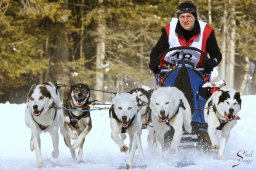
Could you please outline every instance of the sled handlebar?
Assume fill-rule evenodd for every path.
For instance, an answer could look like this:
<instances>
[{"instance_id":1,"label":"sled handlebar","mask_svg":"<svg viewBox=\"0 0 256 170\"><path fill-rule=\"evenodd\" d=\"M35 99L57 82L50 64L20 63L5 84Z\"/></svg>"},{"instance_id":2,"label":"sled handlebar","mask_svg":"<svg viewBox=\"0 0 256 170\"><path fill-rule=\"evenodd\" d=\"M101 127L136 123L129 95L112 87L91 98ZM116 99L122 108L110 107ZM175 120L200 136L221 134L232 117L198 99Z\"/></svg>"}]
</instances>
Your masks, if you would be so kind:
<instances>
[{"instance_id":1,"label":"sled handlebar","mask_svg":"<svg viewBox=\"0 0 256 170\"><path fill-rule=\"evenodd\" d=\"M203 59L204 62L205 58L207 58L207 53L204 52L199 49L194 47L184 46L178 46L180 47L176 47L170 48L162 52L159 57L160 58L168 53L168 52L176 50L180 50L182 53L182 50L190 50L195 51L201 54L199 55L202 55ZM184 58L177 60L176 66L177 65L181 65L183 64L190 65L194 66L195 65L188 60L189 59Z\"/></svg>"},{"instance_id":2,"label":"sled handlebar","mask_svg":"<svg viewBox=\"0 0 256 170\"><path fill-rule=\"evenodd\" d=\"M202 54L200 55L203 55L203 58L207 57L207 54L199 49L194 47L186 46L178 46L180 47L176 47L170 48L164 51L160 54L160 57L171 51L178 50L193 50L198 52Z\"/></svg>"}]
</instances>

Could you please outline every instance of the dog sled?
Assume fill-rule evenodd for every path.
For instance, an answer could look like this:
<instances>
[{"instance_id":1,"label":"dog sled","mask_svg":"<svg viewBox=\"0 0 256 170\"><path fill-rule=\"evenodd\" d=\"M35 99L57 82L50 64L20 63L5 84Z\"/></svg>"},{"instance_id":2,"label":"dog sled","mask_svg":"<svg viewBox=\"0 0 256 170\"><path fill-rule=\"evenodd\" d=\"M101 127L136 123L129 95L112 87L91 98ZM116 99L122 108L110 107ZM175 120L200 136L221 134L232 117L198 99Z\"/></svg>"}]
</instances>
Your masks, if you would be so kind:
<instances>
[{"instance_id":1,"label":"dog sled","mask_svg":"<svg viewBox=\"0 0 256 170\"><path fill-rule=\"evenodd\" d=\"M176 87L184 93L191 107L192 115L192 134L184 133L181 143L181 147L193 147L206 148L210 148L211 144L207 131L208 126L204 118L204 110L205 104L207 100L215 90L216 91L220 89L219 85L214 85L214 83L212 87L204 87L203 85L208 82L210 82L210 72L202 68L196 68L193 63L202 62L204 61L196 61L191 54L196 53L203 56L203 58L207 57L205 53L198 49L193 47L175 47L167 50L162 53L161 56L171 56L169 60L172 63L168 63L161 57L160 64L160 72L156 75L156 79L158 86L167 86ZM174 132L172 128L170 128L170 131L165 134L165 145L167 146L171 140Z\"/></svg>"}]
</instances>

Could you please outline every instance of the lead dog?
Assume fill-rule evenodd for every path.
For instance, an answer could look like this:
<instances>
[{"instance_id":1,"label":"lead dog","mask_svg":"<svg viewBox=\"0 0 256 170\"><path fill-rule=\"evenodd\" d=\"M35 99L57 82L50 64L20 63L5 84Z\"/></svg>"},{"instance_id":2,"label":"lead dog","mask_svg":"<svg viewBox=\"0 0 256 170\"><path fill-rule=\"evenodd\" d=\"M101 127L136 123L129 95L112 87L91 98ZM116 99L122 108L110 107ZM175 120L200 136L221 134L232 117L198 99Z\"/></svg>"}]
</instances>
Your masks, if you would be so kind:
<instances>
[{"instance_id":1,"label":"lead dog","mask_svg":"<svg viewBox=\"0 0 256 170\"><path fill-rule=\"evenodd\" d=\"M191 111L190 106L187 100L184 95L180 90L175 87L159 87L158 89L154 90L150 99L150 107L152 111L152 121L155 132L158 150L159 153L162 159L163 157L164 134L170 129L170 125L174 130L174 135L169 148L170 152L175 152L180 141L182 137L183 131L183 124L187 132L191 133L192 129L191 125Z\"/></svg>"},{"instance_id":2,"label":"lead dog","mask_svg":"<svg viewBox=\"0 0 256 170\"><path fill-rule=\"evenodd\" d=\"M142 129L141 116L138 110L137 104L136 101L136 94L122 93L119 94L116 94L112 101L112 105L109 111L110 116L111 136L114 141L119 147L121 152L125 152L129 149L129 153L128 158L126 163L126 167L127 169L131 168L132 161L137 147L143 159L144 155L141 143L141 137ZM121 137L124 137L123 133L128 133L130 139L129 148L124 144L123 138Z\"/></svg>"},{"instance_id":3,"label":"lead dog","mask_svg":"<svg viewBox=\"0 0 256 170\"><path fill-rule=\"evenodd\" d=\"M240 97L240 93L233 90L220 90L222 91L214 92L212 95L207 101L205 107L208 110L205 110L204 115L205 119L208 124L208 131L207 129L212 145L213 149L214 149L218 150L218 154L219 158L224 158L224 152L228 138L230 134L230 132L240 118L237 113L241 110L241 107L242 101ZM220 146L219 144L217 134L216 135L217 130L219 130L223 133L221 133Z\"/></svg>"},{"instance_id":4,"label":"lead dog","mask_svg":"<svg viewBox=\"0 0 256 170\"><path fill-rule=\"evenodd\" d=\"M89 109L90 109L89 103L90 105L92 101L89 101L90 97L90 89L87 84L78 83L64 89L63 103L65 120L64 127L64 129L61 129L62 134L64 135L64 139L65 143L69 148L73 159L76 159L75 148L76 150L79 146L78 157L78 162L81 163L83 162L83 147L86 135L89 133L92 127L92 123ZM72 144L71 143L71 139L76 141Z\"/></svg>"},{"instance_id":5,"label":"lead dog","mask_svg":"<svg viewBox=\"0 0 256 170\"><path fill-rule=\"evenodd\" d=\"M25 110L25 122L27 127L31 128L31 134L30 147L31 151L35 150L36 158L36 166L40 168L44 166L41 154L41 145L40 134L43 132L49 132L51 136L53 145L52 157L56 158L59 154L59 150L58 146L59 144L59 140L58 131L63 122L63 115L62 110L58 110L61 106L61 101L56 86L49 82L40 84L36 85L36 84L32 85L30 90L27 96L27 102Z\"/></svg>"}]
</instances>

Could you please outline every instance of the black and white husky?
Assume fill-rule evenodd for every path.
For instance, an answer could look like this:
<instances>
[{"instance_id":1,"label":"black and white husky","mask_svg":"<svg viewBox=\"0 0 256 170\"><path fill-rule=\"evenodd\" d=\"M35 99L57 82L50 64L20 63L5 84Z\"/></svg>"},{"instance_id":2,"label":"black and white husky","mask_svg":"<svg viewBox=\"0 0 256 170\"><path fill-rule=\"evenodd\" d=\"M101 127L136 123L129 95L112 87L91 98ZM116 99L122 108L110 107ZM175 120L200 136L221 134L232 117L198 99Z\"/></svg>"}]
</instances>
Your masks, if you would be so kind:
<instances>
[{"instance_id":1,"label":"black and white husky","mask_svg":"<svg viewBox=\"0 0 256 170\"><path fill-rule=\"evenodd\" d=\"M121 152L125 152L129 150L129 155L126 164L127 169L131 168L132 161L137 147L139 151L143 160L144 156L144 155L141 143L141 136L142 130L141 115L140 115L136 100L136 95L135 93L131 94L127 93L119 93L121 94L116 94L112 100L112 105L109 111L111 131L111 136L115 143L118 145ZM124 141L124 133L128 134L130 139L129 148L125 145Z\"/></svg>"},{"instance_id":2,"label":"black and white husky","mask_svg":"<svg viewBox=\"0 0 256 170\"><path fill-rule=\"evenodd\" d=\"M212 95L207 101L205 106L206 110L204 111L204 115L205 119L208 124L208 132L212 145L213 149L219 150L218 151L218 155L220 158L224 158L224 152L228 138L230 134L231 129L232 129L240 118L239 118L238 114L241 109L241 107L242 101L240 97L240 93L233 90L220 90L222 91L214 92ZM217 130L219 130L222 132L221 134L220 145L217 135Z\"/></svg>"},{"instance_id":3,"label":"black and white husky","mask_svg":"<svg viewBox=\"0 0 256 170\"><path fill-rule=\"evenodd\" d=\"M191 111L190 106L187 100L182 91L181 91L175 87L159 87L158 89L154 90L151 96L150 101L150 106L152 113L152 119L153 127L155 131L157 146L161 159L163 156L164 134L172 127L174 130L174 135L169 148L170 152L175 152L183 134L183 124L186 131L191 133L192 129L191 124Z\"/></svg>"},{"instance_id":4,"label":"black and white husky","mask_svg":"<svg viewBox=\"0 0 256 170\"><path fill-rule=\"evenodd\" d=\"M59 143L59 139L58 132L59 128L63 123L63 112L59 109L61 106L61 101L56 86L49 82L38 84L38 85L34 84L28 93L27 98L27 102L25 110L25 122L27 127L31 128L32 135L31 133L30 147L31 151L35 150L36 158L36 164L38 168L44 166L41 154L41 145L40 134L43 132L49 132L51 136L53 145L52 157L56 158L59 154L59 149L58 147Z\"/></svg>"}]
</instances>

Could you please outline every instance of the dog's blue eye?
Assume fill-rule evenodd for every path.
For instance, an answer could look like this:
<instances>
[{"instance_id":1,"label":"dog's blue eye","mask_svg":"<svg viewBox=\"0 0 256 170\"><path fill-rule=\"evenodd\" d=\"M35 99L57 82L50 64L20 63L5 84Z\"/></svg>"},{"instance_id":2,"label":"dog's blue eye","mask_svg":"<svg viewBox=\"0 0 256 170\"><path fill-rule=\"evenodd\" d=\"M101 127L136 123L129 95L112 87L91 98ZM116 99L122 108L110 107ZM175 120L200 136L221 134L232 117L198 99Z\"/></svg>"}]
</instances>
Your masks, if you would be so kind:
<instances>
[{"instance_id":1,"label":"dog's blue eye","mask_svg":"<svg viewBox=\"0 0 256 170\"><path fill-rule=\"evenodd\" d=\"M29 100L34 101L34 98L32 97L29 98L31 99Z\"/></svg>"},{"instance_id":2,"label":"dog's blue eye","mask_svg":"<svg viewBox=\"0 0 256 170\"><path fill-rule=\"evenodd\" d=\"M227 104L230 104L228 101Z\"/></svg>"},{"instance_id":3,"label":"dog's blue eye","mask_svg":"<svg viewBox=\"0 0 256 170\"><path fill-rule=\"evenodd\" d=\"M171 102L167 102L165 103L166 105L170 103Z\"/></svg>"},{"instance_id":4,"label":"dog's blue eye","mask_svg":"<svg viewBox=\"0 0 256 170\"><path fill-rule=\"evenodd\" d=\"M128 110L131 110L132 108L133 107L128 107Z\"/></svg>"},{"instance_id":5,"label":"dog's blue eye","mask_svg":"<svg viewBox=\"0 0 256 170\"><path fill-rule=\"evenodd\" d=\"M40 96L39 99L39 100L43 100L44 98L44 96Z\"/></svg>"},{"instance_id":6,"label":"dog's blue eye","mask_svg":"<svg viewBox=\"0 0 256 170\"><path fill-rule=\"evenodd\" d=\"M156 105L159 105L159 103L156 103Z\"/></svg>"},{"instance_id":7,"label":"dog's blue eye","mask_svg":"<svg viewBox=\"0 0 256 170\"><path fill-rule=\"evenodd\" d=\"M118 107L119 110L122 110L122 107Z\"/></svg>"}]
</instances>

